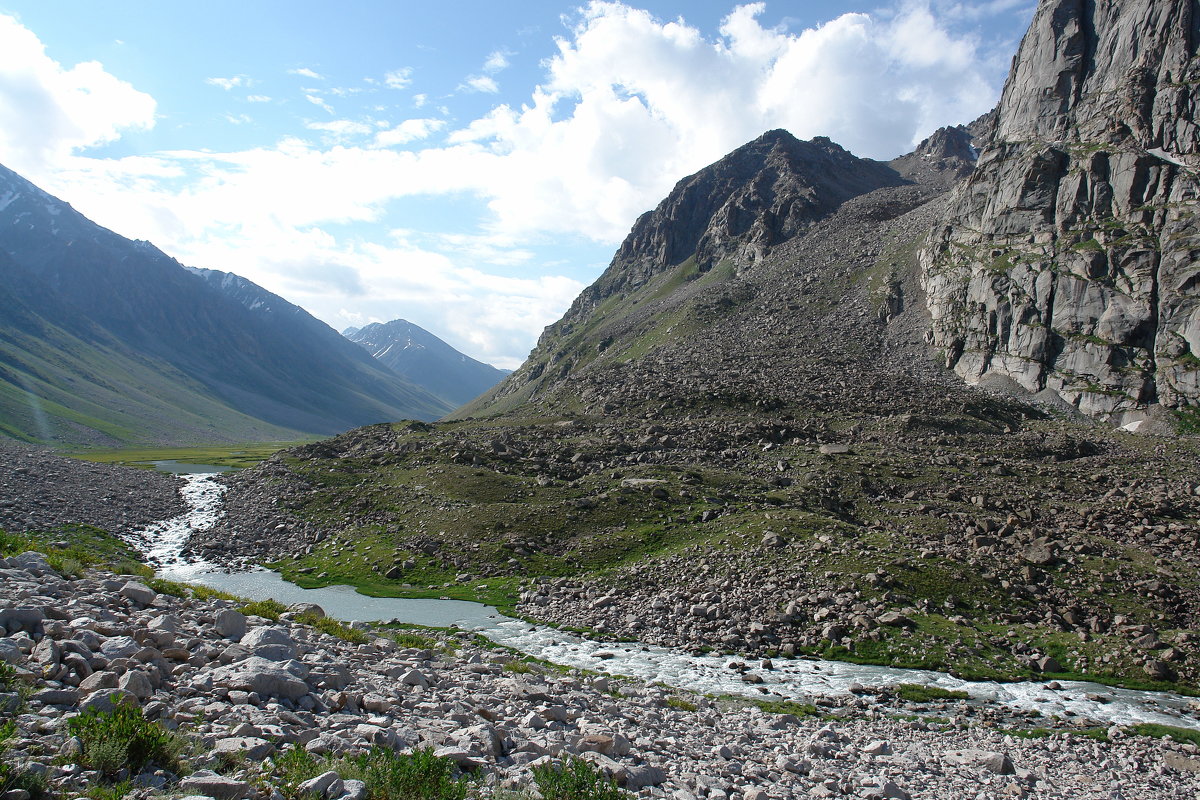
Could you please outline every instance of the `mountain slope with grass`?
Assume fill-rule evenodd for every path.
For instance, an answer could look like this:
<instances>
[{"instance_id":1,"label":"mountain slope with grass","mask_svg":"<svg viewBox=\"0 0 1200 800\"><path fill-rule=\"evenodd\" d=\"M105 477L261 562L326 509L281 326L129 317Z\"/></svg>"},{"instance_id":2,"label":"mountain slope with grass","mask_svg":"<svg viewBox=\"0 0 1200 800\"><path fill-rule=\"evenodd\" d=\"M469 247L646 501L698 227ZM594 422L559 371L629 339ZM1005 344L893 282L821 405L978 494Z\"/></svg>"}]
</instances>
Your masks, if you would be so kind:
<instances>
[{"instance_id":1,"label":"mountain slope with grass","mask_svg":"<svg viewBox=\"0 0 1200 800\"><path fill-rule=\"evenodd\" d=\"M12 172L0 167L0 256L5 279L0 300L0 400L6 435L60 445L294 439L299 432L328 434L370 422L408 418L434 419L452 406L404 380L297 307L234 275L187 270L147 242L131 241L96 225Z\"/></svg>"}]
</instances>

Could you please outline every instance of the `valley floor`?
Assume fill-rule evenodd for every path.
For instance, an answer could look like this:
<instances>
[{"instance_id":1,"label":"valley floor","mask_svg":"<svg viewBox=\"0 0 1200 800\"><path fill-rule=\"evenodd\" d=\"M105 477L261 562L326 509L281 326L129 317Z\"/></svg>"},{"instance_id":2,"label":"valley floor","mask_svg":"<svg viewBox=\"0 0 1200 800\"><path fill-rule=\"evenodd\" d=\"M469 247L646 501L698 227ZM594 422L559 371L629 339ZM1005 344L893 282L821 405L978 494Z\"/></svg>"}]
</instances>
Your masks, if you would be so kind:
<instances>
[{"instance_id":1,"label":"valley floor","mask_svg":"<svg viewBox=\"0 0 1200 800\"><path fill-rule=\"evenodd\" d=\"M110 783L70 735L68 721L80 711L126 701L138 704L147 718L184 737L186 769L165 763L113 777L133 779L121 790L148 796L170 791L224 798L299 797L299 783L333 767L351 775L337 757L371 748L428 747L461 767L476 795L515 798L527 796L534 767L571 754L588 761L643 797L753 800L837 796L877 797L1191 798L1200 793L1200 761L1194 743L1151 738L1116 728L1090 736L1044 731L1039 739L1002 729L978 706L951 700L882 703L858 696L816 707L760 707L743 701L684 695L665 687L547 667L478 644L470 634L350 629L291 612L269 620L279 610L263 604L239 611L235 602L160 583L161 592L112 573L58 574L41 555L27 553L0 561L0 616L11 633L0 641L0 654L29 689L1 696L16 730L6 759L36 771L59 796L77 796ZM334 797L353 797L360 786L348 780ZM313 757L284 754L302 749Z\"/></svg>"}]
</instances>

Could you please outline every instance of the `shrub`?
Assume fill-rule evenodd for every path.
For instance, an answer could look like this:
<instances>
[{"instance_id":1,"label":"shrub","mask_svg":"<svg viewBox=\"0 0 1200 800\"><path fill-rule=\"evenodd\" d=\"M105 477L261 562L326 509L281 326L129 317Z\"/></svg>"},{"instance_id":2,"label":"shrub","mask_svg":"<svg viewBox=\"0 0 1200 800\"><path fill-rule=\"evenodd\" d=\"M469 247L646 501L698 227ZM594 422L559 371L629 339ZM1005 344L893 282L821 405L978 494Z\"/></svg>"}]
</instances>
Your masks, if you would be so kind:
<instances>
[{"instance_id":1,"label":"shrub","mask_svg":"<svg viewBox=\"0 0 1200 800\"><path fill-rule=\"evenodd\" d=\"M435 639L431 637L413 633L399 632L393 632L388 635L399 647L415 649L434 649L439 646L439 642Z\"/></svg>"},{"instance_id":2,"label":"shrub","mask_svg":"<svg viewBox=\"0 0 1200 800\"><path fill-rule=\"evenodd\" d=\"M320 617L310 611L296 615L295 621L315 628L325 633L355 644L363 644L370 641L370 637L362 631L351 627L329 617Z\"/></svg>"},{"instance_id":3,"label":"shrub","mask_svg":"<svg viewBox=\"0 0 1200 800\"><path fill-rule=\"evenodd\" d=\"M286 606L272 599L247 602L239 608L239 611L249 616L259 616L274 621L278 621L280 615L287 610Z\"/></svg>"},{"instance_id":4,"label":"shrub","mask_svg":"<svg viewBox=\"0 0 1200 800\"><path fill-rule=\"evenodd\" d=\"M581 759L570 758L564 762L544 765L533 768L534 782L545 800L621 800L631 795L618 788L615 782L601 773L597 767Z\"/></svg>"},{"instance_id":5,"label":"shrub","mask_svg":"<svg viewBox=\"0 0 1200 800\"><path fill-rule=\"evenodd\" d=\"M456 776L456 766L451 760L434 756L432 748L420 749L404 755L383 747L376 747L366 753L352 757L316 757L301 748L290 748L275 758L273 772L287 796L297 797L296 791L300 784L329 770L335 770L343 779L356 779L365 782L367 796L373 800L465 800L471 787L470 781Z\"/></svg>"},{"instance_id":6,"label":"shrub","mask_svg":"<svg viewBox=\"0 0 1200 800\"><path fill-rule=\"evenodd\" d=\"M374 800L465 800L471 783L462 777L456 777L457 766L448 759L434 756L432 748L419 749L407 754L399 754L387 748L376 747L366 753L346 760L338 771L343 777L361 779L366 785L368 797Z\"/></svg>"},{"instance_id":7,"label":"shrub","mask_svg":"<svg viewBox=\"0 0 1200 800\"><path fill-rule=\"evenodd\" d=\"M504 664L503 669L506 671L516 674L529 674L535 672L535 669L529 664L523 661L509 661Z\"/></svg>"},{"instance_id":8,"label":"shrub","mask_svg":"<svg viewBox=\"0 0 1200 800\"><path fill-rule=\"evenodd\" d=\"M946 690L938 687L913 684L900 684L895 687L896 697L906 701L916 703L927 703L942 700L968 699L969 695L966 691Z\"/></svg>"},{"instance_id":9,"label":"shrub","mask_svg":"<svg viewBox=\"0 0 1200 800\"><path fill-rule=\"evenodd\" d=\"M665 701L667 707L680 711L695 712L699 707L694 703L681 697L668 697Z\"/></svg>"},{"instance_id":10,"label":"shrub","mask_svg":"<svg viewBox=\"0 0 1200 800\"><path fill-rule=\"evenodd\" d=\"M146 719L139 708L131 703L121 703L111 711L98 711L94 708L68 721L68 727L71 734L80 738L82 745L81 762L87 767L98 770L111 779L124 768L135 774L151 763L164 767L174 767L184 743L181 737Z\"/></svg>"}]
</instances>

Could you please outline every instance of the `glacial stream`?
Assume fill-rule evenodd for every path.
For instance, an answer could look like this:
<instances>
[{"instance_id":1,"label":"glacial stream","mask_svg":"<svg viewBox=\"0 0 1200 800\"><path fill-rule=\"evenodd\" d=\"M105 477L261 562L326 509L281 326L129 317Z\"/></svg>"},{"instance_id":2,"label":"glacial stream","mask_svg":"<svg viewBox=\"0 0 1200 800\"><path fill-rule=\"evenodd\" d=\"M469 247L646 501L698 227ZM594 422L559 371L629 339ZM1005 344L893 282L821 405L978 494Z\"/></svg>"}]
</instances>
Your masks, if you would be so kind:
<instances>
[{"instance_id":1,"label":"glacial stream","mask_svg":"<svg viewBox=\"0 0 1200 800\"><path fill-rule=\"evenodd\" d=\"M210 529L220 517L223 488L211 474L184 474L181 494L192 510L175 518L150 525L130 539L164 578L206 585L253 599L273 599L286 604L306 602L319 604L331 616L348 621L394 621L475 631L497 643L561 665L659 682L692 692L802 701L850 693L851 685L876 686L912 683L968 692L973 700L996 702L1020 711L1036 710L1045 716L1094 721L1105 725L1149 722L1200 729L1200 700L1174 694L1112 688L1095 683L1062 681L1059 689L1048 689L1043 682L1002 683L965 681L943 673L805 659L773 659L773 669L758 668L761 660L712 655L695 656L680 650L637 644L596 642L576 635L506 617L487 605L463 601L374 598L360 594L347 585L307 590L284 581L278 573L261 569L228 573L205 561L185 561L180 552L190 534ZM763 682L749 685L728 663L743 660Z\"/></svg>"}]
</instances>

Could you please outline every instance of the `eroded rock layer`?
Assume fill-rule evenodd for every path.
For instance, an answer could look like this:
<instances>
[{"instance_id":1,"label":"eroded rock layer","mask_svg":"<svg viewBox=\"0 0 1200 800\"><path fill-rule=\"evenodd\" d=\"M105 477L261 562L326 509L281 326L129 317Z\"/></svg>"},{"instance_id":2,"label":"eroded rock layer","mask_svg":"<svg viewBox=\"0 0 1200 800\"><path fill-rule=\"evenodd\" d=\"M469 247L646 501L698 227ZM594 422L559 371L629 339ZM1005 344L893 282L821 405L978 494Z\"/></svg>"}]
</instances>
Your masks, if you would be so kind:
<instances>
[{"instance_id":1,"label":"eroded rock layer","mask_svg":"<svg viewBox=\"0 0 1200 800\"><path fill-rule=\"evenodd\" d=\"M1061 0L1042 3L1024 40L1003 93L994 129L972 176L956 189L943 224L922 254L922 278L933 322L929 338L959 375L972 383L994 373L1013 378L1031 391L1054 389L1086 413L1123 422L1138 419L1152 403L1175 408L1200 404L1200 224L1196 221L1200 146L1195 119L1200 73L1197 3L1191 1L1096 3Z\"/></svg>"}]
</instances>

